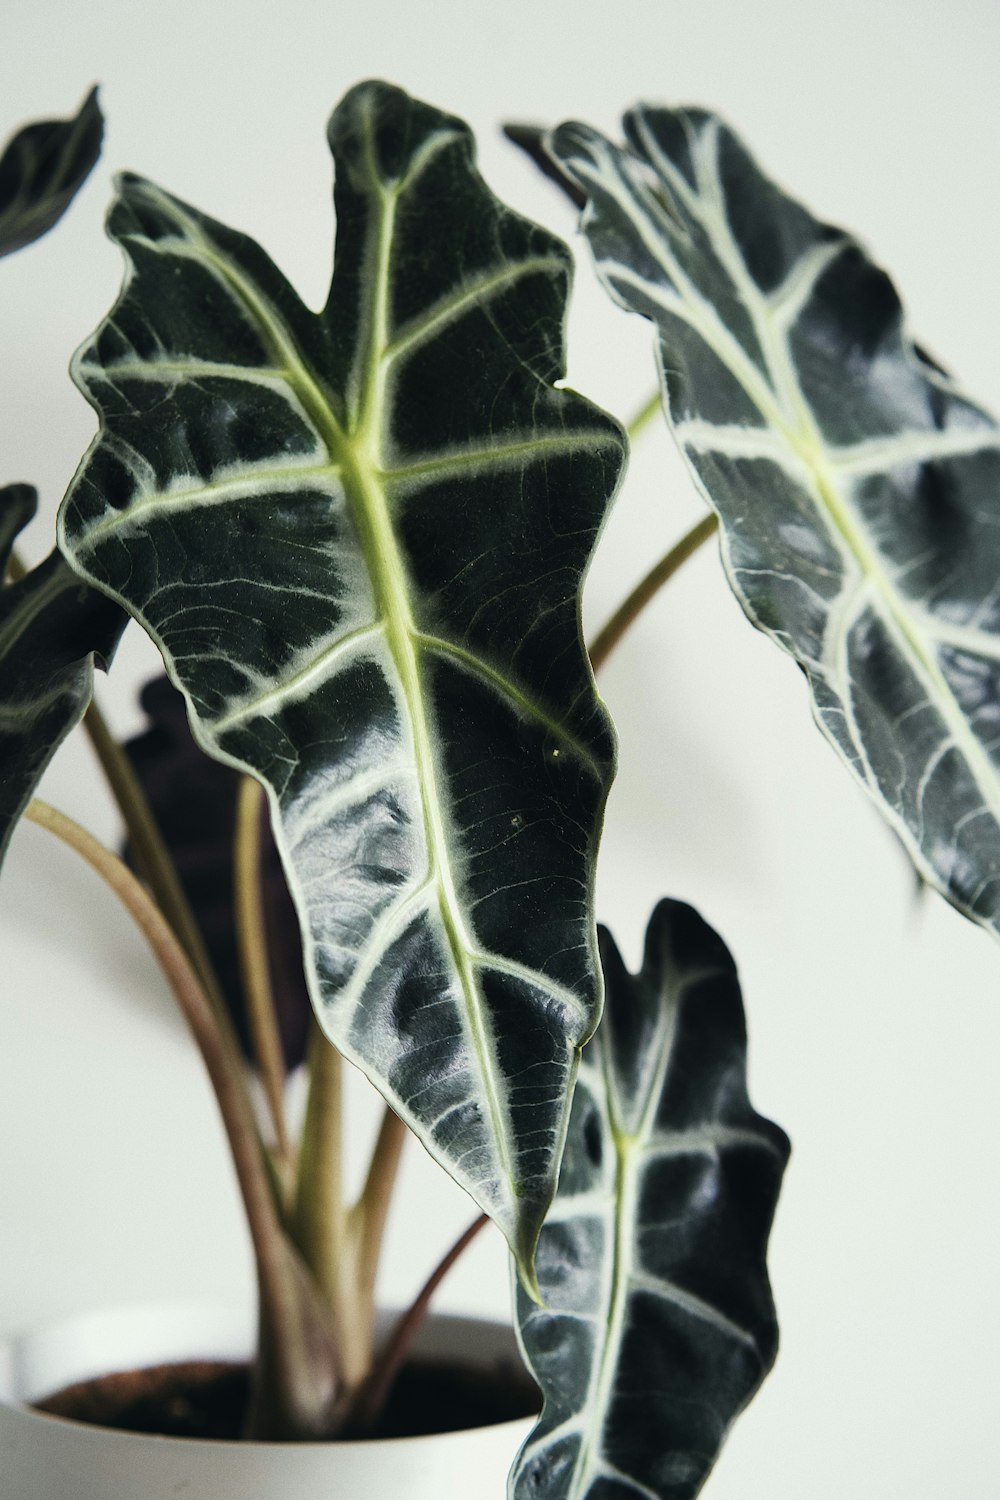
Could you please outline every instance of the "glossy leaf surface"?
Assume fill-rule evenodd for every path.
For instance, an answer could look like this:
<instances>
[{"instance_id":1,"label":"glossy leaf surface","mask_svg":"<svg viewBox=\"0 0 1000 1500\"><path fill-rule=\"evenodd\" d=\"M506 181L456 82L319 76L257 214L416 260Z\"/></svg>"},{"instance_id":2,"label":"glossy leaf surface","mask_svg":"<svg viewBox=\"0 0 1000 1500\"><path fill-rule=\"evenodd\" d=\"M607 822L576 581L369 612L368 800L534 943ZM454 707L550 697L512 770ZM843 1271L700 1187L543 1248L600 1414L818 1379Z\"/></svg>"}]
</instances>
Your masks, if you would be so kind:
<instances>
[{"instance_id":1,"label":"glossy leaf surface","mask_svg":"<svg viewBox=\"0 0 1000 1500\"><path fill-rule=\"evenodd\" d=\"M211 754L254 773L269 787L289 885L304 922L313 1000L330 1039L368 1072L400 1114L507 1234L525 1270L557 1173L578 1049L598 1017L600 981L590 907L593 856L613 761L612 737L582 650L577 591L624 456L620 428L572 392L560 389L569 254L558 240L501 207L475 172L467 127L381 83L355 88L332 116L329 135L336 162L337 253L330 299L320 315L308 311L257 245L138 179L126 178L109 224L131 264L121 301L75 362L75 377L101 415L102 432L67 500L60 539L78 568L136 615L162 647L169 671L187 695L197 739Z\"/></svg>"},{"instance_id":2,"label":"glossy leaf surface","mask_svg":"<svg viewBox=\"0 0 1000 1500\"><path fill-rule=\"evenodd\" d=\"M99 158L103 134L103 120L97 100L97 90L93 88L76 116L68 120L38 121L25 126L9 141L0 160L0 257L23 247L42 236L60 219Z\"/></svg>"},{"instance_id":3,"label":"glossy leaf surface","mask_svg":"<svg viewBox=\"0 0 1000 1500\"><path fill-rule=\"evenodd\" d=\"M723 942L689 906L666 900L652 913L641 972L629 975L610 937L601 933L606 990L604 1021L583 1053L559 1190L540 1237L536 1262L544 1306L536 1306L518 1289L518 1317L523 1352L546 1398L541 1419L520 1454L509 1482L512 1500L685 1500L699 1492L730 1425L770 1369L777 1349L777 1327L764 1260L771 1222L789 1147L782 1130L754 1112L747 1097L745 1023L734 964Z\"/></svg>"},{"instance_id":4,"label":"glossy leaf surface","mask_svg":"<svg viewBox=\"0 0 1000 1500\"><path fill-rule=\"evenodd\" d=\"M127 617L108 598L85 585L56 552L15 582L0 583L0 860L4 855L12 831L59 744L82 717L91 699L94 661L106 666L112 657ZM31 486L15 484L0 489L0 581L5 576L15 538L35 513L37 494Z\"/></svg>"},{"instance_id":5,"label":"glossy leaf surface","mask_svg":"<svg viewBox=\"0 0 1000 1500\"><path fill-rule=\"evenodd\" d=\"M555 155L589 195L585 225L602 277L618 301L655 322L665 399L674 431L702 491L719 513L729 579L750 619L796 658L808 675L818 722L906 845L920 874L971 918L997 931L1000 909L1000 429L910 342L894 287L852 238L818 221L763 176L736 137L715 117L700 111L640 108L625 119L629 148L623 151L583 125L563 126L550 142Z\"/></svg>"}]
</instances>

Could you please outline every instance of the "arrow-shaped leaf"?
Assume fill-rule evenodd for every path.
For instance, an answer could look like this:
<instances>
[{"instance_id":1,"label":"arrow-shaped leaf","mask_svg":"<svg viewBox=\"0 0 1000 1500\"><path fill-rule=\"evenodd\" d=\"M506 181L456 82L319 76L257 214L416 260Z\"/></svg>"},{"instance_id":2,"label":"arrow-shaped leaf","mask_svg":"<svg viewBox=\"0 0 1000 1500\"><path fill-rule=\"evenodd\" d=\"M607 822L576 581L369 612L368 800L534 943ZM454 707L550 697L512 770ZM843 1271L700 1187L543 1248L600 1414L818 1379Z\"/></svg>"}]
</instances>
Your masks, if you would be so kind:
<instances>
[{"instance_id":1,"label":"arrow-shaped leaf","mask_svg":"<svg viewBox=\"0 0 1000 1500\"><path fill-rule=\"evenodd\" d=\"M8 143L0 160L0 257L23 247L45 234L63 215L99 157L103 133L103 121L95 88L89 93L76 116L68 120L39 121L22 128Z\"/></svg>"},{"instance_id":2,"label":"arrow-shaped leaf","mask_svg":"<svg viewBox=\"0 0 1000 1500\"><path fill-rule=\"evenodd\" d=\"M303 919L314 1003L331 1040L369 1073L399 1113L508 1234L525 1272L556 1176L578 1048L597 1020L600 982L590 915L593 853L612 766L612 737L582 650L577 591L624 455L617 424L561 388L568 253L560 241L501 207L475 172L467 127L383 84L354 89L331 118L338 233L333 290L321 315L308 311L258 246L138 179L126 178L109 224L131 265L120 303L75 361L75 377L101 415L102 432L66 502L60 539L77 567L135 614L160 644L205 750L256 774L270 789L290 887Z\"/></svg>"},{"instance_id":3,"label":"arrow-shaped leaf","mask_svg":"<svg viewBox=\"0 0 1000 1500\"><path fill-rule=\"evenodd\" d=\"M583 1054L558 1193L539 1240L536 1262L543 1307L517 1290L521 1346L545 1397L542 1417L519 1455L509 1483L512 1500L683 1500L698 1493L733 1421L769 1371L777 1350L777 1329L765 1264L767 1239L789 1147L782 1130L754 1112L747 1097L745 1024L734 963L721 940L689 906L665 900L652 913L641 972L629 976L610 937L601 933L606 989L605 1021Z\"/></svg>"},{"instance_id":4,"label":"arrow-shaped leaf","mask_svg":"<svg viewBox=\"0 0 1000 1500\"><path fill-rule=\"evenodd\" d=\"M37 495L32 487L18 483L0 489L0 859L1 863L12 831L57 747L81 718L91 699L94 660L104 667L110 662L127 618L107 597L87 587L56 552L16 581L3 584L15 538L35 513Z\"/></svg>"},{"instance_id":5,"label":"arrow-shaped leaf","mask_svg":"<svg viewBox=\"0 0 1000 1500\"><path fill-rule=\"evenodd\" d=\"M655 321L666 402L675 433L702 490L719 513L728 578L750 618L796 658L808 674L818 722L905 843L921 875L971 918L997 931L1000 913L1000 428L913 346L894 288L853 239L817 221L763 176L734 135L715 117L700 111L639 108L626 118L627 151L580 125L561 127L551 149L590 197L584 221L603 279L619 301Z\"/></svg>"}]
</instances>

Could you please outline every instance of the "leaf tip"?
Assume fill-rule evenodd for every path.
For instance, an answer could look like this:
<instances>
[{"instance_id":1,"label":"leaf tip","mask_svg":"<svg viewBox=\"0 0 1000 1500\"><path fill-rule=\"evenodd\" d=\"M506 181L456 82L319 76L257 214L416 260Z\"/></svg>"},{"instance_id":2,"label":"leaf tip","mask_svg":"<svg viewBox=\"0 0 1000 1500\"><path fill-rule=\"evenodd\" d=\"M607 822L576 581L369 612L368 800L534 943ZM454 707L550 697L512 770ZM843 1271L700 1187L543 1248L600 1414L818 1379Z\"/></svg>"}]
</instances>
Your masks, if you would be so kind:
<instances>
[{"instance_id":1,"label":"leaf tip","mask_svg":"<svg viewBox=\"0 0 1000 1500\"><path fill-rule=\"evenodd\" d=\"M509 122L502 127L504 136L531 159L543 175L559 187L576 208L581 209L586 205L586 196L570 175L564 171L548 147L549 132L543 127Z\"/></svg>"}]
</instances>

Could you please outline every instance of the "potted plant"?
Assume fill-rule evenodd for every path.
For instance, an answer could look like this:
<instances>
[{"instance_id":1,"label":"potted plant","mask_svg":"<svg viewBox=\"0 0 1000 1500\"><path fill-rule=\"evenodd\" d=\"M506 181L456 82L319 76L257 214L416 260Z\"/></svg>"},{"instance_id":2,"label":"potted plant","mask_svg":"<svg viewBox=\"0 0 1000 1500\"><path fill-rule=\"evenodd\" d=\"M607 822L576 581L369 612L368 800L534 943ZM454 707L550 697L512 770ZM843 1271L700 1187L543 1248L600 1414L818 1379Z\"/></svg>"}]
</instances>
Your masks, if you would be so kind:
<instances>
[{"instance_id":1,"label":"potted plant","mask_svg":"<svg viewBox=\"0 0 1000 1500\"><path fill-rule=\"evenodd\" d=\"M687 906L658 905L637 976L593 930L593 867L614 742L591 675L648 598L718 526L729 576L749 616L796 657L810 680L818 722L904 842L923 878L984 926L993 923L992 582L980 502L996 459L996 429L904 335L892 286L850 239L818 223L769 183L718 119L695 111L640 110L627 117L624 149L579 126L519 138L580 202L600 271L619 300L656 321L667 412L712 513L662 561L585 653L578 590L625 459L622 427L559 384L569 258L557 239L500 206L477 176L465 126L381 83L351 91L332 116L338 234L333 289L321 315L307 311L259 247L140 179L124 178L109 224L130 266L120 302L74 360L73 375L101 416L101 431L65 499L54 556L3 590L2 815L9 827L24 810L79 850L116 888L149 937L203 1052L227 1127L257 1255L261 1324L247 1432L264 1441L352 1436L371 1425L414 1318L378 1348L373 1340L373 1271L402 1131L408 1125L507 1235L516 1266L519 1337L546 1404L511 1473L512 1496L694 1495L730 1426L773 1360L777 1337L763 1257L788 1143L747 1101L744 1030L734 966L721 941ZM272 1119L269 1145L254 1117L229 1007L131 765L88 708L93 660L109 660L128 616L158 643L201 750L240 776L234 863L244 997ZM303 1137L291 1144L281 1126L282 1069L261 890L263 796L302 933L308 988L318 1019ZM28 800L50 753L85 712L124 811L139 876L52 809ZM389 1105L364 1194L351 1208L338 1195L336 1122L341 1056L365 1069ZM96 130L93 100L73 127L42 138L85 170ZM27 486L9 487L2 518L8 551L32 508ZM7 170L52 197L29 152Z\"/></svg>"}]
</instances>

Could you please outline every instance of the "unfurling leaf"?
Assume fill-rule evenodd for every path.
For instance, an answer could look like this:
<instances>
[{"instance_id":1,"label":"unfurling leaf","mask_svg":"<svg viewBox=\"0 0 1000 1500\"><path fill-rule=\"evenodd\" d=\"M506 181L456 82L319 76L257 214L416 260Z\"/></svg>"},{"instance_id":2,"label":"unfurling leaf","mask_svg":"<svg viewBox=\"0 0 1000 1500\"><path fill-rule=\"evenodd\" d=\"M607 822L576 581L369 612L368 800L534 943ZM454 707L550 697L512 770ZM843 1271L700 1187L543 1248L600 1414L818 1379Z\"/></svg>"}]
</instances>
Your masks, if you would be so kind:
<instances>
[{"instance_id":1,"label":"unfurling leaf","mask_svg":"<svg viewBox=\"0 0 1000 1500\"><path fill-rule=\"evenodd\" d=\"M700 111L639 108L626 117L627 150L579 124L560 127L549 145L590 199L583 221L603 279L619 302L655 321L666 404L674 431L698 484L721 518L723 555L731 583L750 619L795 657L808 675L817 721L906 845L920 875L970 917L997 933L1000 915L1000 429L909 340L894 287L852 238L818 221L763 176L736 137L716 117Z\"/></svg>"},{"instance_id":2,"label":"unfurling leaf","mask_svg":"<svg viewBox=\"0 0 1000 1500\"><path fill-rule=\"evenodd\" d=\"M86 586L56 552L15 582L3 583L16 537L34 514L38 497L31 486L15 484L0 489L0 862L5 852L13 829L59 744L80 720L92 697L93 662L106 667L113 655L128 616L102 594Z\"/></svg>"},{"instance_id":3,"label":"unfurling leaf","mask_svg":"<svg viewBox=\"0 0 1000 1500\"><path fill-rule=\"evenodd\" d=\"M61 218L100 156L104 125L94 88L73 119L41 121L27 125L9 141L0 160L0 257L27 245L45 234Z\"/></svg>"},{"instance_id":4,"label":"unfurling leaf","mask_svg":"<svg viewBox=\"0 0 1000 1500\"><path fill-rule=\"evenodd\" d=\"M609 935L601 933L607 999L602 1026L584 1051L557 1197L541 1232L536 1261L543 1306L517 1291L521 1346L545 1398L542 1417L520 1453L509 1483L512 1500L684 1500L699 1492L732 1422L754 1393L776 1358L777 1330L764 1257L789 1146L783 1131L754 1112L747 1097L745 1024L735 966L722 941L689 906L665 900L652 913L641 972L629 976Z\"/></svg>"},{"instance_id":5,"label":"unfurling leaf","mask_svg":"<svg viewBox=\"0 0 1000 1500\"><path fill-rule=\"evenodd\" d=\"M65 504L60 541L81 572L132 611L162 647L170 673L187 695L196 738L209 753L257 775L269 789L289 885L303 920L312 997L329 1038L376 1081L394 1108L505 1231L529 1279L532 1248L555 1182L578 1053L599 1015L600 982L591 912L592 859L613 763L612 732L595 693L580 634L578 589L624 457L619 425L555 382L561 379L569 255L559 240L501 207L474 170L471 135L462 123L377 82L353 89L332 117L329 136L336 162L337 264L326 309L310 313L258 246L135 177L125 179L109 225L131 266L119 304L74 362L75 377L101 415L102 431Z\"/></svg>"}]
</instances>

